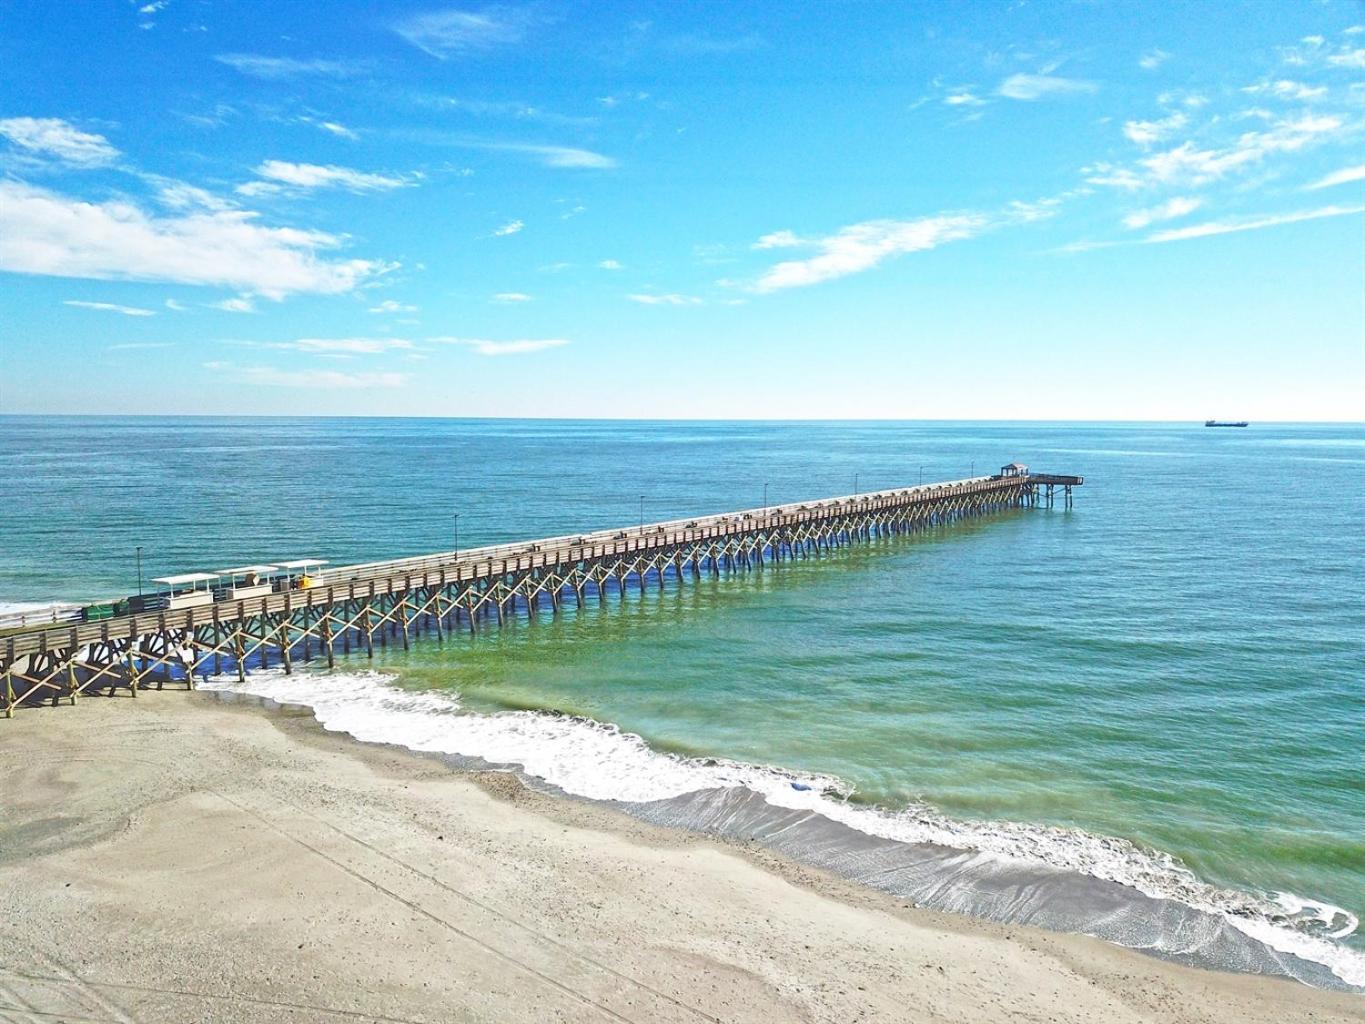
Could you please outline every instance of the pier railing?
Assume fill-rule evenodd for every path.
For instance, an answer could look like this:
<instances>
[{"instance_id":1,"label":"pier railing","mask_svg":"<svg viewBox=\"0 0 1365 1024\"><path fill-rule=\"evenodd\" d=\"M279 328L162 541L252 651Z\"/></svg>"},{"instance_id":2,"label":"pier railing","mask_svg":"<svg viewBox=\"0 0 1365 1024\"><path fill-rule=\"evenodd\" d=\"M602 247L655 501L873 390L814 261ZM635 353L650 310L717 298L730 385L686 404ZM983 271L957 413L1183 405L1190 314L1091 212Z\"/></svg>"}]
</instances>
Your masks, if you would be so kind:
<instances>
[{"instance_id":1,"label":"pier railing","mask_svg":"<svg viewBox=\"0 0 1365 1024\"><path fill-rule=\"evenodd\" d=\"M945 525L963 517L1040 504L1052 507L1055 488L1061 487L1067 508L1081 477L1037 474L975 478L644 524L630 527L330 568L317 585L242 600L226 599L207 605L120 616L91 622L23 626L0 639L0 709L9 714L20 704L76 697L91 690L125 687L135 695L140 687L175 680L191 685L196 673L264 669L274 663L289 672L294 661L349 653L354 645L373 655L374 645L434 631L439 640L449 630L465 627L474 632L495 618L498 625L520 610L534 619L545 602L556 612L567 594L581 607L588 596L624 595L630 583L644 591L647 579L657 584L746 569L792 558L808 558L849 543Z\"/></svg>"}]
</instances>

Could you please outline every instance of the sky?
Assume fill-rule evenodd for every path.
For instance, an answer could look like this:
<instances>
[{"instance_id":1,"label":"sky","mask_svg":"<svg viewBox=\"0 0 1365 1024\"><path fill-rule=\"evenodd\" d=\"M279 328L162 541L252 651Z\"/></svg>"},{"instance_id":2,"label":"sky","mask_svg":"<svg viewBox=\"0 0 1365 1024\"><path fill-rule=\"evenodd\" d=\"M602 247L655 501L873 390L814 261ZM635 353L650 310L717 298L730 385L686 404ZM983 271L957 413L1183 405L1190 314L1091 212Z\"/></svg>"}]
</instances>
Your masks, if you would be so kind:
<instances>
[{"instance_id":1,"label":"sky","mask_svg":"<svg viewBox=\"0 0 1365 1024\"><path fill-rule=\"evenodd\" d=\"M77 5L0 0L0 413L291 414L699 418L1365 420L1365 6L1355 0L1172 4L1113 2L506 3L496 4L95 0Z\"/></svg>"}]
</instances>

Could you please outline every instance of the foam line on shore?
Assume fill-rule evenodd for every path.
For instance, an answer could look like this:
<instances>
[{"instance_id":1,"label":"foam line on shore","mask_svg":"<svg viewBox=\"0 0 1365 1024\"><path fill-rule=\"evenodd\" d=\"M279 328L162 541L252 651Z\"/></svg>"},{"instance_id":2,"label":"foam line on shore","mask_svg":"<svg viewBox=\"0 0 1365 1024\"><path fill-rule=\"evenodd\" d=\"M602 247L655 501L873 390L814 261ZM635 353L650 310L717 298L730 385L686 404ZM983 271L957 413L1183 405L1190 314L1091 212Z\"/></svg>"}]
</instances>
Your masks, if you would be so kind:
<instances>
[{"instance_id":1,"label":"foam line on shore","mask_svg":"<svg viewBox=\"0 0 1365 1024\"><path fill-rule=\"evenodd\" d=\"M1243 935L1282 954L1324 966L1347 986L1365 987L1365 957L1336 941L1355 932L1359 921L1344 909L1288 893L1261 896L1208 885L1168 854L1141 849L1130 841L1072 829L998 821L959 821L921 804L892 812L849 802L847 787L837 778L713 758L689 758L653 750L639 736L587 718L532 711L479 714L466 711L452 692L406 690L393 684L393 677L376 671L297 672L291 676L277 670L250 673L244 685L231 676L210 677L202 689L245 693L283 703L307 705L324 728L370 742L389 743L418 751L477 758L491 764L513 766L533 778L579 797L630 804L652 804L713 790L749 790L774 808L820 816L867 835L904 844L935 846L970 853L1005 866L1036 865L1122 885L1155 900L1171 901L1218 918ZM1164 948L1153 951L1173 954L1190 952Z\"/></svg>"}]
</instances>

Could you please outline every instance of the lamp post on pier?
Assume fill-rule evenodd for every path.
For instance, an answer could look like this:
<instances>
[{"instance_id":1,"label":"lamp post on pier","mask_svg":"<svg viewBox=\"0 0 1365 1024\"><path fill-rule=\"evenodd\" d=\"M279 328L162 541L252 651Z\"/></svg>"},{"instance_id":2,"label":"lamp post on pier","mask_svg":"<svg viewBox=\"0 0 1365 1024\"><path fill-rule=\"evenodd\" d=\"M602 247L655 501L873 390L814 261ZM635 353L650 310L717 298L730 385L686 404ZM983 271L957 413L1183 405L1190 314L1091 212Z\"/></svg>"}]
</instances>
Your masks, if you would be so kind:
<instances>
[{"instance_id":1,"label":"lamp post on pier","mask_svg":"<svg viewBox=\"0 0 1365 1024\"><path fill-rule=\"evenodd\" d=\"M767 516L768 506L768 483L765 482L763 486L763 507L764 515Z\"/></svg>"},{"instance_id":2,"label":"lamp post on pier","mask_svg":"<svg viewBox=\"0 0 1365 1024\"><path fill-rule=\"evenodd\" d=\"M459 513L453 513L454 531L454 558L458 561L459 549L458 522L459 518Z\"/></svg>"},{"instance_id":3,"label":"lamp post on pier","mask_svg":"<svg viewBox=\"0 0 1365 1024\"><path fill-rule=\"evenodd\" d=\"M855 473L854 486L854 497L856 498L859 493L859 474Z\"/></svg>"},{"instance_id":4,"label":"lamp post on pier","mask_svg":"<svg viewBox=\"0 0 1365 1024\"><path fill-rule=\"evenodd\" d=\"M639 499L639 531L643 536L644 512L644 508L645 496L641 495Z\"/></svg>"},{"instance_id":5,"label":"lamp post on pier","mask_svg":"<svg viewBox=\"0 0 1365 1024\"><path fill-rule=\"evenodd\" d=\"M922 485L923 479L923 465L919 465L919 479L918 481L919 485Z\"/></svg>"},{"instance_id":6,"label":"lamp post on pier","mask_svg":"<svg viewBox=\"0 0 1365 1024\"><path fill-rule=\"evenodd\" d=\"M141 561L142 545L136 545L136 559L138 586L138 594L141 598L143 591L142 570Z\"/></svg>"}]
</instances>

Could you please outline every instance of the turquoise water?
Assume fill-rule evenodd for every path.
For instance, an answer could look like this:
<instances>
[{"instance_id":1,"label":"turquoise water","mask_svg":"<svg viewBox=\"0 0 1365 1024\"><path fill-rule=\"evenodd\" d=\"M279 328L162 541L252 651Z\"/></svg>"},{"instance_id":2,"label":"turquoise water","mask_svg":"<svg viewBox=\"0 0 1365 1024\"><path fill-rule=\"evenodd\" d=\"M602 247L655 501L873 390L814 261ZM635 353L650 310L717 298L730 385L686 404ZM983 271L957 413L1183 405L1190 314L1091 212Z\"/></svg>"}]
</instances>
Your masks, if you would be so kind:
<instances>
[{"instance_id":1,"label":"turquoise water","mask_svg":"<svg viewBox=\"0 0 1365 1024\"><path fill-rule=\"evenodd\" d=\"M1074 510L1028 510L731 579L685 587L453 642L382 652L374 663L401 692L458 694L472 755L511 750L483 716L513 709L567 712L639 734L653 751L785 768L817 777L858 805L964 823L1005 822L1129 840L1149 856L1169 855L1203 884L1282 910L1278 925L1365 951L1351 924L1365 912L1365 426L1260 426L1214 431L1196 425L931 423L660 423L386 420L113 420L0 417L0 464L12 486L0 530L0 604L106 596L135 590L134 545L142 544L145 576L314 554L340 564L450 548L457 520L460 547L619 525L648 520L759 505L822 496L901 485L986 471L1017 458L1040 469L1086 475ZM569 744L564 730L524 728L520 743L565 744L541 774L567 788L639 799L640 775L674 762L626 760L611 742Z\"/></svg>"}]
</instances>

